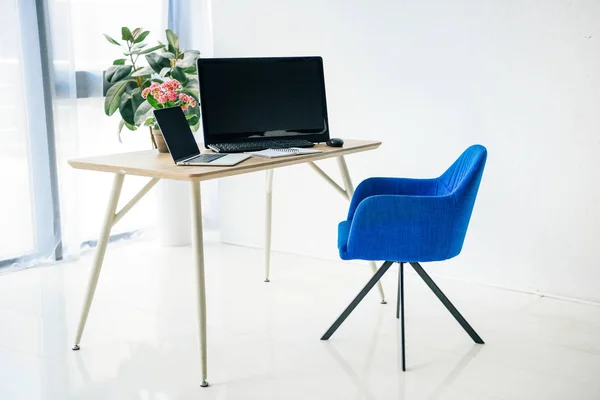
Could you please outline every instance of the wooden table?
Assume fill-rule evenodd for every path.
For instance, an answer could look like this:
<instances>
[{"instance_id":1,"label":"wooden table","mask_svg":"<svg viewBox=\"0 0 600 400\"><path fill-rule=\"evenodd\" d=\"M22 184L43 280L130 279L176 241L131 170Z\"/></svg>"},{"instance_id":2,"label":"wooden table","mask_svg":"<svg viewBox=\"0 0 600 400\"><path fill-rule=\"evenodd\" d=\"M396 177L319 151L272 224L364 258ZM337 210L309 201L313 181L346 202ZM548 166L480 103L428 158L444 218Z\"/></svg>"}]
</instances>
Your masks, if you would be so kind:
<instances>
[{"instance_id":1,"label":"wooden table","mask_svg":"<svg viewBox=\"0 0 600 400\"><path fill-rule=\"evenodd\" d=\"M321 144L315 146L321 153L276 158L272 159L253 157L235 166L225 167L195 166L176 166L169 154L161 154L154 150L109 155L69 160L69 163L73 168L114 173L114 179L103 223L94 256L92 269L76 333L73 350L80 350L79 346L99 277L107 245L112 227L145 196L160 179L167 179L189 181L191 187L192 221L192 244L196 274L197 301L198 305L197 312L201 361L201 386L208 387L207 376L206 294L205 284L202 219L200 181L208 180L260 171L267 171L266 196L265 250L265 281L269 283L271 235L272 178L274 169L297 164L307 163L342 195L350 201L354 190L348 171L344 156L349 154L377 149L382 143L375 141L346 140L344 146L340 148L327 147ZM150 181L124 206L117 212L117 207L125 175L133 175L149 177ZM344 186L339 185L320 168L315 163L315 161L336 157ZM385 304L383 289L379 283L381 302ZM371 263L373 274L376 270L376 265Z\"/></svg>"}]
</instances>

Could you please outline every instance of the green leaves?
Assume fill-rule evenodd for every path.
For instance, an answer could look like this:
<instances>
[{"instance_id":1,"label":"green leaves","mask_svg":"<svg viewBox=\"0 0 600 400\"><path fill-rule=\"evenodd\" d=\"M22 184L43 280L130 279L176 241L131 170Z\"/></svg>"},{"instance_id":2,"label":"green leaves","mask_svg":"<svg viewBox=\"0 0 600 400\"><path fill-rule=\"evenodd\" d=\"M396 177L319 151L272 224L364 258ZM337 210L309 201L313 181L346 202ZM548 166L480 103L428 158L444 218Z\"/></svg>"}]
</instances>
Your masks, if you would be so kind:
<instances>
[{"instance_id":1,"label":"green leaves","mask_svg":"<svg viewBox=\"0 0 600 400\"><path fill-rule=\"evenodd\" d=\"M154 109L158 109L163 108L158 102L158 101L151 96L148 96L146 100Z\"/></svg>"},{"instance_id":2,"label":"green leaves","mask_svg":"<svg viewBox=\"0 0 600 400\"><path fill-rule=\"evenodd\" d=\"M193 87L190 87L188 82L188 87L184 88L180 91L191 96L195 99L197 103L197 107L190 107L184 112L189 125L193 132L195 132L199 129L200 123L200 119L199 96L197 86Z\"/></svg>"},{"instance_id":3,"label":"green leaves","mask_svg":"<svg viewBox=\"0 0 600 400\"><path fill-rule=\"evenodd\" d=\"M122 32L122 40L127 40L125 41L133 40L133 36L129 28L125 27L122 27L121 34Z\"/></svg>"},{"instance_id":4,"label":"green leaves","mask_svg":"<svg viewBox=\"0 0 600 400\"><path fill-rule=\"evenodd\" d=\"M198 104L199 102L199 95L197 89L189 88L183 88L181 91L181 92L191 96L195 99Z\"/></svg>"},{"instance_id":5,"label":"green leaves","mask_svg":"<svg viewBox=\"0 0 600 400\"><path fill-rule=\"evenodd\" d=\"M183 69L178 67L176 67L171 70L171 77L178 80L184 87L188 82L188 78L185 73Z\"/></svg>"},{"instance_id":6,"label":"green leaves","mask_svg":"<svg viewBox=\"0 0 600 400\"><path fill-rule=\"evenodd\" d=\"M183 85L182 92L192 96L198 103L198 82L196 76L196 61L201 53L195 50L184 51L179 48L179 38L172 30L166 29L167 45L159 42L155 45L149 45L143 42L148 38L150 32L140 27L133 29L123 26L121 30L122 41L117 41L112 37L104 34L107 41L111 44L124 47L121 51L128 58L121 58L115 59L105 73L106 83L111 85L107 92L104 104L105 113L110 116L118 110L121 117L118 128L119 136L124 126L133 131L143 125L154 125L156 121L152 113L153 109L159 109L176 104L180 101L170 101L164 104L159 104L157 100L149 96L146 100L141 97L142 90L150 86L152 82L162 83L162 77L176 79ZM185 112L186 118L193 131L198 130L200 123L200 112L199 107L188 107ZM146 66L140 61L145 59L148 65ZM142 59L138 60L143 55Z\"/></svg>"},{"instance_id":7,"label":"green leaves","mask_svg":"<svg viewBox=\"0 0 600 400\"><path fill-rule=\"evenodd\" d=\"M118 82L108 89L105 99L104 106L106 115L110 116L114 114L119 107L121 101L121 97L125 91L129 83L134 82L135 84L135 80L129 79Z\"/></svg>"},{"instance_id":8,"label":"green leaves","mask_svg":"<svg viewBox=\"0 0 600 400\"><path fill-rule=\"evenodd\" d=\"M146 119L143 124L145 126L153 126L156 122L156 118L154 117L150 117Z\"/></svg>"},{"instance_id":9,"label":"green leaves","mask_svg":"<svg viewBox=\"0 0 600 400\"><path fill-rule=\"evenodd\" d=\"M135 113L134 118L135 123L137 126L141 125L145 125L148 119L152 118L153 116L152 110L154 109L150 103L147 100L140 104Z\"/></svg>"},{"instance_id":10,"label":"green leaves","mask_svg":"<svg viewBox=\"0 0 600 400\"><path fill-rule=\"evenodd\" d=\"M172 30L168 29L166 31L166 35L168 43L168 51L176 55L178 54L179 45L178 41L178 37Z\"/></svg>"},{"instance_id":11,"label":"green leaves","mask_svg":"<svg viewBox=\"0 0 600 400\"><path fill-rule=\"evenodd\" d=\"M197 95L199 87L198 78L195 76L191 75L187 75L188 80L187 80L186 84L183 85L185 90L193 90L193 95L196 100L198 100ZM192 96L192 93L187 93L191 94Z\"/></svg>"},{"instance_id":12,"label":"green leaves","mask_svg":"<svg viewBox=\"0 0 600 400\"><path fill-rule=\"evenodd\" d=\"M141 104L145 102L141 95L142 89L138 87L132 90L131 92L123 94L119 105L119 110L122 117L125 122L131 125L136 125L135 122L134 116L137 110Z\"/></svg>"},{"instance_id":13,"label":"green leaves","mask_svg":"<svg viewBox=\"0 0 600 400\"><path fill-rule=\"evenodd\" d=\"M154 73L154 70L148 66L146 66L132 73L131 76L136 77L141 76L145 76L150 75Z\"/></svg>"},{"instance_id":14,"label":"green leaves","mask_svg":"<svg viewBox=\"0 0 600 400\"><path fill-rule=\"evenodd\" d=\"M164 67L160 72L160 76L162 77L166 77L171 72L171 68L169 67Z\"/></svg>"},{"instance_id":15,"label":"green leaves","mask_svg":"<svg viewBox=\"0 0 600 400\"><path fill-rule=\"evenodd\" d=\"M106 34L103 34L106 39L111 43L118 46L121 46L121 44L117 41L111 37Z\"/></svg>"},{"instance_id":16,"label":"green leaves","mask_svg":"<svg viewBox=\"0 0 600 400\"><path fill-rule=\"evenodd\" d=\"M156 73L160 73L163 68L166 67L170 67L170 61L167 59L156 53L150 53L152 54L147 54L145 57L147 61L150 66Z\"/></svg>"},{"instance_id":17,"label":"green leaves","mask_svg":"<svg viewBox=\"0 0 600 400\"><path fill-rule=\"evenodd\" d=\"M165 45L160 42L157 42L160 44L150 48L148 48L140 52L139 54L142 55L148 54L153 52L157 50L161 50L164 49Z\"/></svg>"},{"instance_id":18,"label":"green leaves","mask_svg":"<svg viewBox=\"0 0 600 400\"><path fill-rule=\"evenodd\" d=\"M186 52L182 53L183 57L182 59L177 60L176 65L178 67L180 67L184 69L192 68L193 66L193 72L187 72L190 73L195 74L196 70L196 60L197 60L199 56L199 52L195 51L184 51Z\"/></svg>"},{"instance_id":19,"label":"green leaves","mask_svg":"<svg viewBox=\"0 0 600 400\"><path fill-rule=\"evenodd\" d=\"M144 31L140 33L139 36L135 37L134 43L140 43L148 36L150 32L148 31Z\"/></svg>"},{"instance_id":20,"label":"green leaves","mask_svg":"<svg viewBox=\"0 0 600 400\"><path fill-rule=\"evenodd\" d=\"M127 77L130 73L132 69L132 65L113 65L106 70L105 79L110 83L114 83L119 81Z\"/></svg>"}]
</instances>

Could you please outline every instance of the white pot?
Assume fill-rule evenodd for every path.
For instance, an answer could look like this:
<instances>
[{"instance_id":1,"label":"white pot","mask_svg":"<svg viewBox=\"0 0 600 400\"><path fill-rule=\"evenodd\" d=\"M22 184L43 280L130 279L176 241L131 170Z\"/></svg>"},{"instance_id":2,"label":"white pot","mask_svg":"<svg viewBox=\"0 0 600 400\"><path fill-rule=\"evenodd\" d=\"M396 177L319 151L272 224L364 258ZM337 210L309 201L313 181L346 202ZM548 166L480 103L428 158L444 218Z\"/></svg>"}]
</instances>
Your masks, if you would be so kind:
<instances>
[{"instance_id":1,"label":"white pot","mask_svg":"<svg viewBox=\"0 0 600 400\"><path fill-rule=\"evenodd\" d=\"M161 180L157 185L157 237L160 243L165 246L183 246L188 245L191 241L191 216L190 193L190 183L185 181Z\"/></svg>"}]
</instances>

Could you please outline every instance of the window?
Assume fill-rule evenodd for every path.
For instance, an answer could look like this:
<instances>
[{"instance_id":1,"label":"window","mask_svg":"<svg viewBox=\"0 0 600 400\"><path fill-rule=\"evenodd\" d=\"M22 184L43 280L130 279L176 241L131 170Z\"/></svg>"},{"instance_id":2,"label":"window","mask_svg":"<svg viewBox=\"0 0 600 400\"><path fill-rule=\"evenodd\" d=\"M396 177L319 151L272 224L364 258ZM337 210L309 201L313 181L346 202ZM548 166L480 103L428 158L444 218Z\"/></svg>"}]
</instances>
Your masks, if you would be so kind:
<instances>
[{"instance_id":1,"label":"window","mask_svg":"<svg viewBox=\"0 0 600 400\"><path fill-rule=\"evenodd\" d=\"M12 258L20 255L32 253L36 248L35 229L33 218L33 206L29 143L29 132L24 73L17 0L10 0L3 5L3 11L0 15L0 36L4 38L12 38L12 40L4 40L0 50L0 92L4 94L0 98L0 161L0 187L3 188L0 198L1 221L0 226L0 260ZM13 212L13 210L28 210L32 212Z\"/></svg>"}]
</instances>

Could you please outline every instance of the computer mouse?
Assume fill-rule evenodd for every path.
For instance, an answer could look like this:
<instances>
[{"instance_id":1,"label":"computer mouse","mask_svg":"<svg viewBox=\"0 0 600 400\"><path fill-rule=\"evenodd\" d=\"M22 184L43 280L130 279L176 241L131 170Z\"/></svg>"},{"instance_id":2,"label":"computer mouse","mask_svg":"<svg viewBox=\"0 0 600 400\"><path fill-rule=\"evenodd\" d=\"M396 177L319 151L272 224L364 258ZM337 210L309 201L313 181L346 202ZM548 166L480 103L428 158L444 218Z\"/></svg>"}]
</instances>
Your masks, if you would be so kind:
<instances>
[{"instance_id":1,"label":"computer mouse","mask_svg":"<svg viewBox=\"0 0 600 400\"><path fill-rule=\"evenodd\" d=\"M344 142L342 139L338 138L330 138L327 142L326 140L326 145L332 147L342 147L344 143Z\"/></svg>"}]
</instances>

